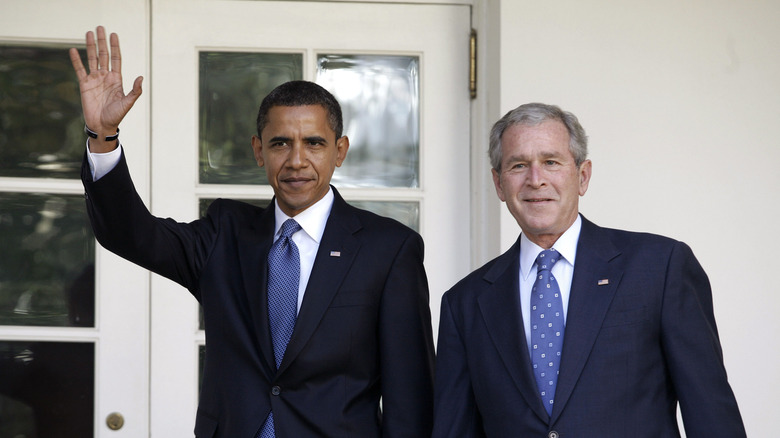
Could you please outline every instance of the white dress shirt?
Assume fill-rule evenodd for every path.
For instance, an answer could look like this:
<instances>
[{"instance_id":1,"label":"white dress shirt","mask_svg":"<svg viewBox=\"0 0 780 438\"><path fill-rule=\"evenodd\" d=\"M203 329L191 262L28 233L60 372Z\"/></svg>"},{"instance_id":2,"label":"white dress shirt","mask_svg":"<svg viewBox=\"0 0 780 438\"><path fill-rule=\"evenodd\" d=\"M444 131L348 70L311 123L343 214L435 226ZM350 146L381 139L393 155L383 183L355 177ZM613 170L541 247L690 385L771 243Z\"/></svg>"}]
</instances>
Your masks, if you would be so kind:
<instances>
[{"instance_id":1,"label":"white dress shirt","mask_svg":"<svg viewBox=\"0 0 780 438\"><path fill-rule=\"evenodd\" d=\"M298 298L298 312L300 309L322 236L334 201L334 195L330 186L327 194L321 199L294 217L302 229L292 235L292 239L298 248L300 257L300 276ZM289 218L279 207L275 201L275 226L274 241L280 237L282 224Z\"/></svg>"},{"instance_id":2,"label":"white dress shirt","mask_svg":"<svg viewBox=\"0 0 780 438\"><path fill-rule=\"evenodd\" d=\"M561 254L562 258L553 266L551 273L555 277L561 292L564 315L564 324L568 313L568 306L577 248L582 222L581 217L578 215L575 221L554 244L553 248ZM527 344L530 352L530 309L531 291L536 278L537 268L535 262L538 255L543 249L528 239L525 234L521 234L519 282L521 310Z\"/></svg>"},{"instance_id":3,"label":"white dress shirt","mask_svg":"<svg viewBox=\"0 0 780 438\"><path fill-rule=\"evenodd\" d=\"M297 306L299 312L320 243L334 200L333 190L330 188L324 197L308 208L294 217L302 229L293 234L292 238L299 250L301 268ZM90 153L87 142L88 160L93 180L96 181L112 170L121 159L121 145L111 152L105 153ZM283 213L275 201L274 205L275 213L275 226L274 241L280 237L281 225L290 217Z\"/></svg>"}]
</instances>

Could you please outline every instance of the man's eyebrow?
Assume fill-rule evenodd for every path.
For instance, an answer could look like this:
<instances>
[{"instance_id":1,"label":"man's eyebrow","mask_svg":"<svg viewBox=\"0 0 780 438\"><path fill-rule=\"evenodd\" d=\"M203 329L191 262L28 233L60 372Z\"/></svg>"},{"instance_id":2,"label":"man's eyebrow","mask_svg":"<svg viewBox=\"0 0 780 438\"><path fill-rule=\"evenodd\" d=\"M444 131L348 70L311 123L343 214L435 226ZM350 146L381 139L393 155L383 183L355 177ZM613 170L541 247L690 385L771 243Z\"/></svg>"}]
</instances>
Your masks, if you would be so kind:
<instances>
[{"instance_id":1,"label":"man's eyebrow","mask_svg":"<svg viewBox=\"0 0 780 438\"><path fill-rule=\"evenodd\" d=\"M536 156L529 156L522 154L512 155L507 157L506 161L531 161L535 158L546 159L560 157L564 155L556 151L542 151Z\"/></svg>"},{"instance_id":2,"label":"man's eyebrow","mask_svg":"<svg viewBox=\"0 0 780 438\"><path fill-rule=\"evenodd\" d=\"M288 142L292 139L290 137L280 136L276 136L269 139L269 143L282 142Z\"/></svg>"},{"instance_id":3,"label":"man's eyebrow","mask_svg":"<svg viewBox=\"0 0 780 438\"><path fill-rule=\"evenodd\" d=\"M327 140L324 138L320 136L306 136L308 137L304 137L304 141L309 142L318 142L327 143Z\"/></svg>"},{"instance_id":4,"label":"man's eyebrow","mask_svg":"<svg viewBox=\"0 0 780 438\"><path fill-rule=\"evenodd\" d=\"M566 155L556 152L544 152L540 154L540 157L545 160L550 159L560 159L560 158L565 156Z\"/></svg>"},{"instance_id":5,"label":"man's eyebrow","mask_svg":"<svg viewBox=\"0 0 780 438\"><path fill-rule=\"evenodd\" d=\"M508 162L509 162L529 161L529 157L522 155L510 155L503 161Z\"/></svg>"}]
</instances>

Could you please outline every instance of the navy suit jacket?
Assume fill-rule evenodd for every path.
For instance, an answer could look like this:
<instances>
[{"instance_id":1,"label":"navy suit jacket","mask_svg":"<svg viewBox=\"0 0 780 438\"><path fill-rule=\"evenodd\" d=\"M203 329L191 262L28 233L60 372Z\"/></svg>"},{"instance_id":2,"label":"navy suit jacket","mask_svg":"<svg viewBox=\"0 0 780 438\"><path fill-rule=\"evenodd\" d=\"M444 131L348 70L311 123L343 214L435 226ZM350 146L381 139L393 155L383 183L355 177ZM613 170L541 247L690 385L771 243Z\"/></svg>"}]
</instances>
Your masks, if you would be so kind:
<instances>
[{"instance_id":1,"label":"navy suit jacket","mask_svg":"<svg viewBox=\"0 0 780 438\"><path fill-rule=\"evenodd\" d=\"M278 438L331 437L429 437L432 425L433 371L433 348L427 280L423 265L423 241L417 233L395 221L348 205L334 188L335 198L323 235L292 336L278 371L275 366L267 309L267 255L272 243L275 219L273 206L265 209L226 199L213 202L204 218L187 224L151 216L135 191L123 156L116 168L94 183L85 162L82 169L89 215L98 241L110 251L185 286L203 306L206 337L206 360L195 430L196 437L254 438L272 409Z\"/></svg>"},{"instance_id":2,"label":"navy suit jacket","mask_svg":"<svg viewBox=\"0 0 780 438\"><path fill-rule=\"evenodd\" d=\"M745 433L734 395L727 381L713 311L709 279L686 244L656 235L601 228L583 218L572 282L553 416L548 416L537 393L521 315L518 284L520 239L506 252L462 280L443 296L436 366L434 437L524 437L605 438L612 437L653 438L680 437L675 412L679 401L688 438L745 437Z\"/></svg>"}]
</instances>

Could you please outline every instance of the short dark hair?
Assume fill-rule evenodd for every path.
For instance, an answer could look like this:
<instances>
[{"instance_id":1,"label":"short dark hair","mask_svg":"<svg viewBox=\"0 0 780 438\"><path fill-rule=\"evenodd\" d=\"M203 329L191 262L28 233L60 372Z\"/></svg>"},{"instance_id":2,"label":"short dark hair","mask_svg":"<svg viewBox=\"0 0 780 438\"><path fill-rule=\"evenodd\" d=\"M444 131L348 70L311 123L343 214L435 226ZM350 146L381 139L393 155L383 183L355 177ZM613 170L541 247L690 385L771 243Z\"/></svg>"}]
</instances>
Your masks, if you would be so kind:
<instances>
[{"instance_id":1,"label":"short dark hair","mask_svg":"<svg viewBox=\"0 0 780 438\"><path fill-rule=\"evenodd\" d=\"M284 83L273 90L264 98L259 108L257 119L257 134L260 138L262 131L268 123L268 111L275 106L286 106L290 107L312 105L320 105L327 111L329 127L335 132L337 140L342 136L343 126L342 111L338 102L332 94L320 85L307 81L297 80Z\"/></svg>"}]
</instances>

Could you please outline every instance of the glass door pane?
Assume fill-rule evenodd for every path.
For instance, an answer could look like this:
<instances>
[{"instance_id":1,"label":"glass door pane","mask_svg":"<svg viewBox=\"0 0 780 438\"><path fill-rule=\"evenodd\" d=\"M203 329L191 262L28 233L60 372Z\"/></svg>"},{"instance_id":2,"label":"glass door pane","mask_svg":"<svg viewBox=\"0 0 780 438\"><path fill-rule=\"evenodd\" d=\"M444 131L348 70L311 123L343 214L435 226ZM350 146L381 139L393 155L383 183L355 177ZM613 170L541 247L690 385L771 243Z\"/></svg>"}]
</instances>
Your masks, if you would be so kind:
<instances>
[{"instance_id":1,"label":"glass door pane","mask_svg":"<svg viewBox=\"0 0 780 438\"><path fill-rule=\"evenodd\" d=\"M419 132L420 110L419 57L413 56L320 54L318 58L316 82L332 92L342 107L345 127L344 132L350 139L350 147L347 158L342 166L333 176L333 184L339 187L377 188L382 187L419 188L420 136Z\"/></svg>"},{"instance_id":2,"label":"glass door pane","mask_svg":"<svg viewBox=\"0 0 780 438\"><path fill-rule=\"evenodd\" d=\"M415 201L378 201L352 200L350 202L353 206L373 212L380 215L392 218L411 228L416 231L420 232L419 219L419 203Z\"/></svg>"},{"instance_id":3,"label":"glass door pane","mask_svg":"<svg viewBox=\"0 0 780 438\"><path fill-rule=\"evenodd\" d=\"M95 360L94 343L66 342L0 341L0 438L68 438L93 436L94 390L94 366Z\"/></svg>"},{"instance_id":4,"label":"glass door pane","mask_svg":"<svg viewBox=\"0 0 780 438\"><path fill-rule=\"evenodd\" d=\"M232 52L201 51L199 55L199 104L200 184L267 184L265 169L257 166L251 146L251 137L256 131L256 117L260 102L273 88L285 82L302 78L302 65L303 59L301 54Z\"/></svg>"},{"instance_id":5,"label":"glass door pane","mask_svg":"<svg viewBox=\"0 0 780 438\"><path fill-rule=\"evenodd\" d=\"M72 327L94 327L95 313L94 261L95 256L94 239L87 217L83 196L34 193L14 193L0 192L0 240L5 247L0 253L0 325Z\"/></svg>"},{"instance_id":6,"label":"glass door pane","mask_svg":"<svg viewBox=\"0 0 780 438\"><path fill-rule=\"evenodd\" d=\"M78 178L84 144L83 123L78 85L65 47L44 47L13 45L0 45L0 176L15 177Z\"/></svg>"}]
</instances>

